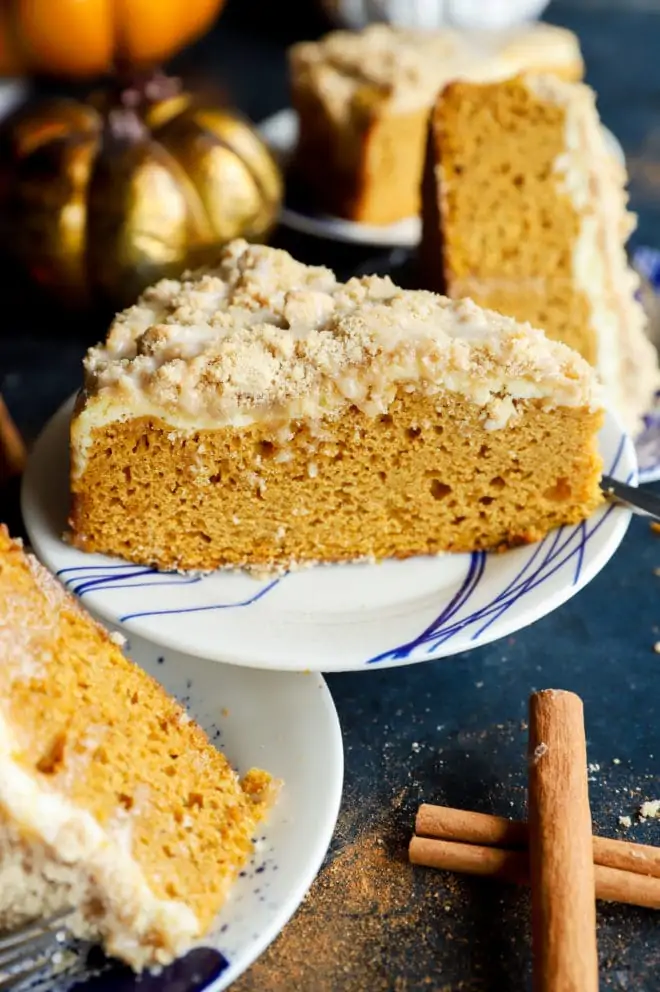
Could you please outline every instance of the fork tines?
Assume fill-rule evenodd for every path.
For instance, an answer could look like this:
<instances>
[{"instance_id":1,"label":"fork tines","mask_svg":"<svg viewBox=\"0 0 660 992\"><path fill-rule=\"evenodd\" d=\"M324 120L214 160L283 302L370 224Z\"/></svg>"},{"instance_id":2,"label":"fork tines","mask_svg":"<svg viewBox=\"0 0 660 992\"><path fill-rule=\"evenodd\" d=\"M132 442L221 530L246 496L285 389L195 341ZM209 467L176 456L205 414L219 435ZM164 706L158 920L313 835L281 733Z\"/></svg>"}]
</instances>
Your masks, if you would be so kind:
<instances>
[{"instance_id":1,"label":"fork tines","mask_svg":"<svg viewBox=\"0 0 660 992\"><path fill-rule=\"evenodd\" d=\"M17 989L29 979L35 978L48 967L54 964L54 956L69 936L66 927L67 918L71 915L71 909L66 909L44 919L30 923L11 932L0 935L0 992Z\"/></svg>"}]
</instances>

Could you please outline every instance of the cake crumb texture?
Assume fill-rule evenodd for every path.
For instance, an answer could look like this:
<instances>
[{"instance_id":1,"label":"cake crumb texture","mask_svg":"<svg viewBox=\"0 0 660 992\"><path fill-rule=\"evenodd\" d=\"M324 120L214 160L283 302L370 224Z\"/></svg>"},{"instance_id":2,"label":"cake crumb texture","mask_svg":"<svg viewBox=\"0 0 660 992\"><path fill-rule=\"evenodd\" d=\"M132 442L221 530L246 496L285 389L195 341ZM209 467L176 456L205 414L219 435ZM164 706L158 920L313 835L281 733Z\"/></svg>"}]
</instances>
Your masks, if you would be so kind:
<instances>
[{"instance_id":1,"label":"cake crumb texture","mask_svg":"<svg viewBox=\"0 0 660 992\"><path fill-rule=\"evenodd\" d=\"M583 519L602 501L597 433L603 417L595 374L582 357L533 328L463 301L399 289L388 279L369 277L340 284L329 270L305 267L283 252L240 242L226 248L215 271L194 274L182 283L161 283L115 321L106 342L88 355L86 387L72 424L72 540L78 547L164 568L210 570L222 566L281 569L308 563L396 557L504 547L536 540L553 527Z\"/></svg>"},{"instance_id":2,"label":"cake crumb texture","mask_svg":"<svg viewBox=\"0 0 660 992\"><path fill-rule=\"evenodd\" d=\"M65 907L76 907L70 926L76 936L102 941L106 951L138 969L171 961L208 930L237 873L251 853L253 832L272 798L273 783L266 773L253 769L242 781L181 707L152 678L124 657L110 635L90 618L50 574L0 529L0 925L8 928Z\"/></svg>"},{"instance_id":3,"label":"cake crumb texture","mask_svg":"<svg viewBox=\"0 0 660 992\"><path fill-rule=\"evenodd\" d=\"M195 432L170 439L166 423L142 418L106 426L95 433L86 472L73 498L74 543L83 550L105 553L165 569L206 570L229 566L281 571L303 563L369 560L464 551L501 549L538 540L552 528L585 519L602 501L598 484L601 466L595 438L602 414L562 408L551 412L529 405L514 428L487 432L476 407L451 394L433 399L402 394L387 413L371 419L353 408L321 440L300 427L283 446L273 433L258 427Z\"/></svg>"},{"instance_id":4,"label":"cake crumb texture","mask_svg":"<svg viewBox=\"0 0 660 992\"><path fill-rule=\"evenodd\" d=\"M440 93L431 118L427 165L423 188L423 234L422 253L425 285L459 299L467 295L481 305L542 327L550 337L567 343L597 368L610 402L631 432L637 432L660 384L656 351L646 334L647 317L636 296L640 281L626 259L625 243L636 223L627 211L626 174L606 144L592 91L581 83L569 83L550 76L529 75L483 84L457 81Z\"/></svg>"}]
</instances>

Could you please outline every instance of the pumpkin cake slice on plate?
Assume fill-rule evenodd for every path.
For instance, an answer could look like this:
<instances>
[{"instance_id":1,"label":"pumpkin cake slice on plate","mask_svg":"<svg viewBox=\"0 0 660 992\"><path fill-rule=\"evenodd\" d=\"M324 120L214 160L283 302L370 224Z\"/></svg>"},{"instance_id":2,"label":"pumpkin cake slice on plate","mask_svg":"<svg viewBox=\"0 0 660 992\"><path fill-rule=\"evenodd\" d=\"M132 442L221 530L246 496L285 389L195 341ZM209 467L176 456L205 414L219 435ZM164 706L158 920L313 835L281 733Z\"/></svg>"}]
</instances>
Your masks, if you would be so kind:
<instances>
[{"instance_id":1,"label":"pumpkin cake slice on plate","mask_svg":"<svg viewBox=\"0 0 660 992\"><path fill-rule=\"evenodd\" d=\"M216 268L157 284L114 321L105 343L90 350L85 360L86 378L71 424L71 539L77 547L167 569L212 570L222 566L283 569L305 564L500 548L540 539L549 529L586 518L601 501L597 434L604 417L594 371L577 353L529 326L481 309L470 301L454 302L429 292L400 290L389 278L363 277L340 283L328 268L304 266L283 251L236 241L222 251Z\"/></svg>"},{"instance_id":2,"label":"pumpkin cake slice on plate","mask_svg":"<svg viewBox=\"0 0 660 992\"><path fill-rule=\"evenodd\" d=\"M65 924L77 936L102 942L106 951L138 970L171 961L207 932L237 873L252 853L254 831L275 791L268 774L253 769L242 781L187 714L147 673L125 658L112 636L92 620L62 586L0 526L0 928L8 928L67 909L74 909Z\"/></svg>"},{"instance_id":3,"label":"pumpkin cake slice on plate","mask_svg":"<svg viewBox=\"0 0 660 992\"><path fill-rule=\"evenodd\" d=\"M637 297L639 278L628 262L625 246L636 220L627 210L626 171L609 145L600 123L593 91L585 85L533 74L488 83L456 82L445 88L438 97L430 119L427 164L423 187L423 230L422 259L425 285L457 299L468 295L479 304L543 327L549 336L576 348L597 370L609 400L631 432L638 432L660 386L657 351L647 336L647 316Z\"/></svg>"}]
</instances>

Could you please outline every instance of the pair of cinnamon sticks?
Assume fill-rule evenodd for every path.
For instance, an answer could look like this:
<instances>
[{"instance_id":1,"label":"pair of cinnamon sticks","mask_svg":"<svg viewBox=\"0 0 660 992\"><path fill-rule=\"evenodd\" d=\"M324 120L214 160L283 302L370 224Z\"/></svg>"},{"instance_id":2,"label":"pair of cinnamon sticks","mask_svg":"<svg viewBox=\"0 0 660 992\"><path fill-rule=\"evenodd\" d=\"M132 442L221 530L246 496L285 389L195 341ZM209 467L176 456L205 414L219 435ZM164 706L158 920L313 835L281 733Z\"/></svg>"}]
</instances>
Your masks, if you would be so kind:
<instances>
[{"instance_id":1,"label":"pair of cinnamon sticks","mask_svg":"<svg viewBox=\"0 0 660 992\"><path fill-rule=\"evenodd\" d=\"M576 694L549 689L531 696L529 727L529 823L425 804L418 811L408 857L415 864L495 878L527 885L531 881L535 992L597 992L598 973L595 898L660 909L660 848L592 835L583 706Z\"/></svg>"},{"instance_id":2,"label":"pair of cinnamon sticks","mask_svg":"<svg viewBox=\"0 0 660 992\"><path fill-rule=\"evenodd\" d=\"M529 884L530 876L528 846L529 831L527 823L490 815L425 804L419 808L415 824L416 834L409 844L409 858L413 864L499 879L520 884ZM660 848L597 836L592 836L596 899L660 910Z\"/></svg>"}]
</instances>

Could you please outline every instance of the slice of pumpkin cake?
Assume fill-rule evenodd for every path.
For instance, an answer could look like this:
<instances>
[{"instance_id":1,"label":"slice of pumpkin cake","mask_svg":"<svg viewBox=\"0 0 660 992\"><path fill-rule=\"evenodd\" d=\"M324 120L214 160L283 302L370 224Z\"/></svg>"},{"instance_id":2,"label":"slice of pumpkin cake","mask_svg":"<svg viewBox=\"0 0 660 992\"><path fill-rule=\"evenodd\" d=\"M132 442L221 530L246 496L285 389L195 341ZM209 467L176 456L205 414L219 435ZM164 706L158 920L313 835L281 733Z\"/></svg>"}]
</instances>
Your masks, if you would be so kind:
<instances>
[{"instance_id":1,"label":"slice of pumpkin cake","mask_svg":"<svg viewBox=\"0 0 660 992\"><path fill-rule=\"evenodd\" d=\"M187 714L147 673L125 658L112 637L86 614L64 587L0 527L0 928L4 929L69 908L74 911L66 924L76 936L102 942L106 951L137 969L171 961L208 930L236 875L251 854L255 827L265 813L272 790L267 773L252 770L242 781Z\"/></svg>"},{"instance_id":2,"label":"slice of pumpkin cake","mask_svg":"<svg viewBox=\"0 0 660 992\"><path fill-rule=\"evenodd\" d=\"M549 336L573 346L597 368L609 401L633 434L638 431L660 385L657 352L647 337L647 317L637 297L639 279L627 260L625 244L635 225L635 217L627 212L626 171L609 146L600 122L593 91L583 84L564 81L550 75L527 75L489 83L455 82L441 91L431 115L427 166L423 189L423 235L422 254L425 285L456 298L469 296L479 304L542 327Z\"/></svg>"},{"instance_id":3,"label":"slice of pumpkin cake","mask_svg":"<svg viewBox=\"0 0 660 992\"><path fill-rule=\"evenodd\" d=\"M424 291L402 291L389 278L363 277L340 283L328 268L304 266L283 251L236 241L224 250L215 269L158 284L115 320L105 343L87 353L85 382L71 426L72 541L78 547L168 569L212 570L222 566L285 568L305 563L385 558L504 547L541 538L549 529L587 517L600 502L597 434L603 418L595 373L577 353L523 323Z\"/></svg>"}]
</instances>

